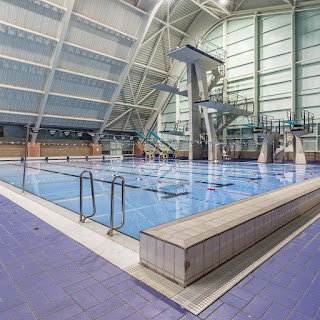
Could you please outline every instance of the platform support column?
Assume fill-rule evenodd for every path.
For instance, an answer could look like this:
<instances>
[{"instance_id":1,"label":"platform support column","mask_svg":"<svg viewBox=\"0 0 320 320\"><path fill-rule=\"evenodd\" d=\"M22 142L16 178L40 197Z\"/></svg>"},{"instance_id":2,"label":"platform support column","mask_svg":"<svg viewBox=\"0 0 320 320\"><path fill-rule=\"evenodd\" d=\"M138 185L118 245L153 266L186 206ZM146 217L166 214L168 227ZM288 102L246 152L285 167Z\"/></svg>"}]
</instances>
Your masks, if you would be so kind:
<instances>
[{"instance_id":1,"label":"platform support column","mask_svg":"<svg viewBox=\"0 0 320 320\"><path fill-rule=\"evenodd\" d=\"M301 137L297 136L298 135L293 134L293 146L294 160L295 164L302 165L306 165L307 163L304 150L302 143Z\"/></svg>"},{"instance_id":2,"label":"platform support column","mask_svg":"<svg viewBox=\"0 0 320 320\"><path fill-rule=\"evenodd\" d=\"M194 64L187 64L187 76L188 98L189 122L190 141L189 144L189 160L197 160L202 159L202 145L194 142L197 141L200 139L200 129L201 119L200 121L199 107L193 102L199 100L199 90L195 68Z\"/></svg>"},{"instance_id":3,"label":"platform support column","mask_svg":"<svg viewBox=\"0 0 320 320\"><path fill-rule=\"evenodd\" d=\"M218 146L218 141L211 114L208 113L208 108L202 107L206 127L208 139L208 161L222 160L221 152ZM198 86L200 91L202 95L201 100L208 100L209 96L207 78L206 72L201 68L200 62L195 62L195 67L197 78Z\"/></svg>"}]
</instances>

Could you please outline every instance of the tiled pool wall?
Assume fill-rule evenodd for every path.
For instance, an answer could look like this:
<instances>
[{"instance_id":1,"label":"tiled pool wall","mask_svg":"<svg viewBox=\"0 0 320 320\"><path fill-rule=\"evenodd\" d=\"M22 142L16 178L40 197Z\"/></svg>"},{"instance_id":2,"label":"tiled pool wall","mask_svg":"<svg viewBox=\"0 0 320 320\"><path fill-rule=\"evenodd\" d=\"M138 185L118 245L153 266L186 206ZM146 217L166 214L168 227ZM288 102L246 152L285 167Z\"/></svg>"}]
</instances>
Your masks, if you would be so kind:
<instances>
[{"instance_id":1,"label":"tiled pool wall","mask_svg":"<svg viewBox=\"0 0 320 320\"><path fill-rule=\"evenodd\" d=\"M190 284L253 245L284 225L306 212L320 202L320 177L311 180L296 184L236 203L216 209L211 211L204 215L200 214L160 226L149 229L141 232L140 243L140 263L184 287ZM194 235L189 237L179 237L185 228L187 219L198 219L201 223L189 229L194 231ZM222 215L226 222L221 226L215 227L211 222L212 228L208 230L212 218L224 210L227 206L229 211ZM177 231L170 237L166 234L165 228L170 228ZM242 211L245 205L248 209L247 213L234 217L236 212ZM234 219L227 219L229 214ZM201 224L204 228L201 232Z\"/></svg>"}]
</instances>

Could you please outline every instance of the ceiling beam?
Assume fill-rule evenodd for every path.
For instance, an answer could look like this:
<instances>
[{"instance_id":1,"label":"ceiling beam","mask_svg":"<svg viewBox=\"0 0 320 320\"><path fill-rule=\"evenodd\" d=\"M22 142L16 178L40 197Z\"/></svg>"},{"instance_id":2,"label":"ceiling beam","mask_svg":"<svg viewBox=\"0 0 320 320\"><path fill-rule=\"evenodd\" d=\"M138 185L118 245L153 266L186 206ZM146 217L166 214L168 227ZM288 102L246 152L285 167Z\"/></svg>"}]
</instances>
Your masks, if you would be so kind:
<instances>
[{"instance_id":1,"label":"ceiling beam","mask_svg":"<svg viewBox=\"0 0 320 320\"><path fill-rule=\"evenodd\" d=\"M106 128L110 126L114 123L116 122L123 117L128 113L129 113L134 109L130 108L132 109L129 109L114 119L106 125Z\"/></svg>"},{"instance_id":2,"label":"ceiling beam","mask_svg":"<svg viewBox=\"0 0 320 320\"><path fill-rule=\"evenodd\" d=\"M167 27L171 28L171 29L176 31L176 32L181 34L181 35L189 37L188 36L190 35L185 32L171 25L171 24L156 17L155 16L154 20L166 26ZM193 1L195 0L190 0Z\"/></svg>"},{"instance_id":3,"label":"ceiling beam","mask_svg":"<svg viewBox=\"0 0 320 320\"><path fill-rule=\"evenodd\" d=\"M193 3L209 14L213 17L218 20L220 20L220 17L216 14L210 10L198 0L189 0Z\"/></svg>"},{"instance_id":4,"label":"ceiling beam","mask_svg":"<svg viewBox=\"0 0 320 320\"><path fill-rule=\"evenodd\" d=\"M164 33L164 29L160 34L155 44L152 52L150 57L149 57L147 66L150 67L153 61L155 55L159 46ZM142 79L141 80L139 84L139 86L136 92L135 98L134 96L135 101L137 100L140 93L143 85L148 73L148 69L146 68L145 68Z\"/></svg>"},{"instance_id":5,"label":"ceiling beam","mask_svg":"<svg viewBox=\"0 0 320 320\"><path fill-rule=\"evenodd\" d=\"M156 109L151 107L140 105L132 104L118 101L114 104L124 106L126 107L142 109L152 110L156 110Z\"/></svg>"},{"instance_id":6,"label":"ceiling beam","mask_svg":"<svg viewBox=\"0 0 320 320\"><path fill-rule=\"evenodd\" d=\"M66 38L67 32L69 26L71 15L75 1L76 0L66 0L66 11L64 15L60 25L59 36L59 40L54 52L51 62L51 70L49 73L44 89L44 95L41 100L38 110L39 115L36 122L34 126L34 132L31 140L33 143L36 141L38 133L47 102L50 92L53 83L54 77L61 53L65 38Z\"/></svg>"},{"instance_id":7,"label":"ceiling beam","mask_svg":"<svg viewBox=\"0 0 320 320\"><path fill-rule=\"evenodd\" d=\"M122 129L122 131L126 131L125 130L128 124L132 114L133 109L131 109L129 114L127 116L126 120Z\"/></svg>"}]
</instances>

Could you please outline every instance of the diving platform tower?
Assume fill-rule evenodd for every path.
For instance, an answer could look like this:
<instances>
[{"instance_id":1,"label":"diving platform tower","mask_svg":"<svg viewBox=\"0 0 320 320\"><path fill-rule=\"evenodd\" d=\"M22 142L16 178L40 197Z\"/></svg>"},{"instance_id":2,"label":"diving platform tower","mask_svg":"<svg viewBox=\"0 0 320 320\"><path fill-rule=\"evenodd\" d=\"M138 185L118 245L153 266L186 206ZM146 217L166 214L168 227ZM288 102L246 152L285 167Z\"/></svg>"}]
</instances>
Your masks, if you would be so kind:
<instances>
[{"instance_id":1,"label":"diving platform tower","mask_svg":"<svg viewBox=\"0 0 320 320\"><path fill-rule=\"evenodd\" d=\"M278 119L274 119L273 116L261 114L259 117L253 117L249 118L249 123L242 126L252 128L253 133L263 138L262 144L258 160L258 163L270 163L275 162L275 160L283 162L284 158L284 146L280 146L280 139L283 138L284 130L284 125L283 120Z\"/></svg>"},{"instance_id":2,"label":"diving platform tower","mask_svg":"<svg viewBox=\"0 0 320 320\"><path fill-rule=\"evenodd\" d=\"M189 44L175 49L165 54L171 58L187 64L187 86L178 88L177 85L172 85L160 83L153 85L152 88L188 97L188 108L189 116L188 129L189 143L189 160L202 159L202 145L195 142L200 140L201 130L201 120L198 106L202 107L208 141L208 160L220 160L222 159L217 136L217 129L219 133L238 116L252 114L253 110L248 113L247 103L243 101L243 106L239 108L238 101L230 102L226 94L217 102L215 98L216 94L209 93L213 88L224 75L224 65L226 56L226 52L222 49L207 42L198 42L195 47ZM212 111L220 115L218 123L219 127L215 128L213 119L211 115ZM208 73L212 74L208 81ZM176 135L182 135L178 130ZM174 134L175 130L169 133Z\"/></svg>"},{"instance_id":3,"label":"diving platform tower","mask_svg":"<svg viewBox=\"0 0 320 320\"><path fill-rule=\"evenodd\" d=\"M304 109L301 109L299 118L295 112L288 112L288 120L283 121L290 126L290 131L293 137L293 150L294 160L295 164L300 164L304 165L307 163L305 154L302 142L301 137L305 135L313 132L314 122L314 114Z\"/></svg>"}]
</instances>

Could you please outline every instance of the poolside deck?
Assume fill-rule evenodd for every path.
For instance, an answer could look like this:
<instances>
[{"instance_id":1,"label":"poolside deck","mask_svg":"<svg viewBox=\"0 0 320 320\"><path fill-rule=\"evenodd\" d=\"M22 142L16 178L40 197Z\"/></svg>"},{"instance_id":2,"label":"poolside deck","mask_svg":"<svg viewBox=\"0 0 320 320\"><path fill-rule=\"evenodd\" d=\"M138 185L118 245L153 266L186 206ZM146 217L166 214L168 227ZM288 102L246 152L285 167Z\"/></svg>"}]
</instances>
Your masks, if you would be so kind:
<instances>
[{"instance_id":1,"label":"poolside deck","mask_svg":"<svg viewBox=\"0 0 320 320\"><path fill-rule=\"evenodd\" d=\"M143 284L91 251L6 198L0 195L0 238L1 242L0 257L0 320L13 319L18 320L41 319L72 319L76 320L97 319L154 319L158 320L177 319L191 320L196 319L278 319L320 319L320 219L315 222L282 249L200 314L198 317L188 312L154 290Z\"/></svg>"}]
</instances>

